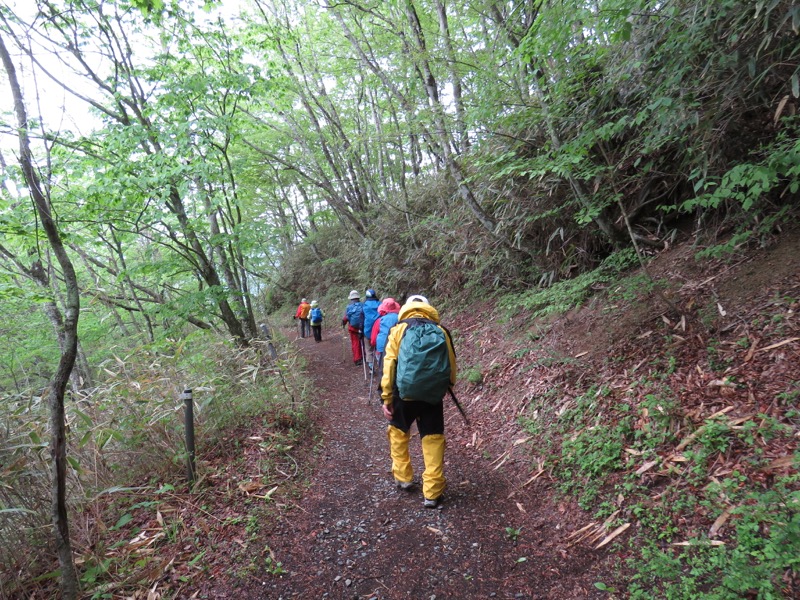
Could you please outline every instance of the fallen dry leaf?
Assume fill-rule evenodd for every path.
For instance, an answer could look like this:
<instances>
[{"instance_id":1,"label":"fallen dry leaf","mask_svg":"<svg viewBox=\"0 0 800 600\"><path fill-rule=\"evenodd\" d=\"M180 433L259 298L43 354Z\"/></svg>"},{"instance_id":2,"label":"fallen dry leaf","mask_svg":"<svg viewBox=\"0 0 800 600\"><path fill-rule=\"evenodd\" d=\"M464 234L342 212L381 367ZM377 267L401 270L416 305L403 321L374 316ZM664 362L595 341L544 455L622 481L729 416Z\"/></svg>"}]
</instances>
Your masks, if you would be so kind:
<instances>
[{"instance_id":1,"label":"fallen dry leaf","mask_svg":"<svg viewBox=\"0 0 800 600\"><path fill-rule=\"evenodd\" d=\"M266 486L260 482L252 481L240 482L238 485L239 490L244 493L249 494L259 490Z\"/></svg>"},{"instance_id":2,"label":"fallen dry leaf","mask_svg":"<svg viewBox=\"0 0 800 600\"><path fill-rule=\"evenodd\" d=\"M714 522L711 527L709 531L709 536L715 536L723 525L727 521L735 507L727 507Z\"/></svg>"},{"instance_id":3,"label":"fallen dry leaf","mask_svg":"<svg viewBox=\"0 0 800 600\"><path fill-rule=\"evenodd\" d=\"M540 470L533 476L522 485L522 487L526 487L526 486L534 481L544 472L544 468L540 468Z\"/></svg>"},{"instance_id":4,"label":"fallen dry leaf","mask_svg":"<svg viewBox=\"0 0 800 600\"><path fill-rule=\"evenodd\" d=\"M610 534L603 539L594 549L598 549L604 546L610 542L630 527L630 523L625 523L617 528Z\"/></svg>"},{"instance_id":5,"label":"fallen dry leaf","mask_svg":"<svg viewBox=\"0 0 800 600\"><path fill-rule=\"evenodd\" d=\"M721 546L725 545L725 542L718 540L712 540L705 542L695 541L691 541L675 542L670 545L677 546L697 546L706 545L717 546Z\"/></svg>"},{"instance_id":6,"label":"fallen dry leaf","mask_svg":"<svg viewBox=\"0 0 800 600\"><path fill-rule=\"evenodd\" d=\"M771 463L762 469L762 470L766 471L775 470L793 466L794 462L794 455L788 455L781 457L777 458L770 462Z\"/></svg>"},{"instance_id":7,"label":"fallen dry leaf","mask_svg":"<svg viewBox=\"0 0 800 600\"><path fill-rule=\"evenodd\" d=\"M642 475L653 467L659 463L659 460L652 460L644 464L636 471L636 475Z\"/></svg>"},{"instance_id":8,"label":"fallen dry leaf","mask_svg":"<svg viewBox=\"0 0 800 600\"><path fill-rule=\"evenodd\" d=\"M793 342L800 340L800 337L793 337L795 338L790 338L782 341L760 349L756 352L760 353L763 352L780 347Z\"/></svg>"}]
</instances>

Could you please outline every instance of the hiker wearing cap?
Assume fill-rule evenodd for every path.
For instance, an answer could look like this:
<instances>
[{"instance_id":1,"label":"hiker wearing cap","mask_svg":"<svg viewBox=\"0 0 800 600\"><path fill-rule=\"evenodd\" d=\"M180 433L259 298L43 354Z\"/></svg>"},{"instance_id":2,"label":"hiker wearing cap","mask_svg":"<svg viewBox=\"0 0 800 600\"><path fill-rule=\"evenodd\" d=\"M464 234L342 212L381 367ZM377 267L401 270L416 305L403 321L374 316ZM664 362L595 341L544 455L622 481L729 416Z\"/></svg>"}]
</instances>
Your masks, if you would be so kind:
<instances>
[{"instance_id":1,"label":"hiker wearing cap","mask_svg":"<svg viewBox=\"0 0 800 600\"><path fill-rule=\"evenodd\" d=\"M371 341L371 332L373 327L379 316L378 309L381 303L374 289L366 289L365 300L363 303L364 319L364 326L363 326L367 365L372 370L375 358L374 353L374 346Z\"/></svg>"},{"instance_id":2,"label":"hiker wearing cap","mask_svg":"<svg viewBox=\"0 0 800 600\"><path fill-rule=\"evenodd\" d=\"M322 341L321 333L322 329L323 313L316 300L312 300L310 307L309 319L314 338L317 343Z\"/></svg>"},{"instance_id":3,"label":"hiker wearing cap","mask_svg":"<svg viewBox=\"0 0 800 600\"><path fill-rule=\"evenodd\" d=\"M352 290L348 296L349 302L342 319L342 327L346 325L350 336L353 359L356 366L361 366L363 357L361 347L363 334L364 318L363 304L360 301L360 296L358 290Z\"/></svg>"},{"instance_id":4,"label":"hiker wearing cap","mask_svg":"<svg viewBox=\"0 0 800 600\"><path fill-rule=\"evenodd\" d=\"M425 469L421 479L425 508L435 508L439 506L446 483L443 470L445 446L443 400L448 388L454 385L456 380L456 359L451 337L447 329L440 325L439 313L424 296L414 295L399 310L397 324L389 331L384 355L381 385L384 416L390 421L387 430L393 474L398 488L409 491L413 485L413 472L409 454L409 431L415 420L420 436Z\"/></svg>"},{"instance_id":5,"label":"hiker wearing cap","mask_svg":"<svg viewBox=\"0 0 800 600\"><path fill-rule=\"evenodd\" d=\"M300 320L299 325L300 337L303 338L310 334L309 321L309 315L311 307L306 298L302 298L295 315L294 318Z\"/></svg>"},{"instance_id":6,"label":"hiker wearing cap","mask_svg":"<svg viewBox=\"0 0 800 600\"><path fill-rule=\"evenodd\" d=\"M389 331L398 321L398 313L401 307L394 298L389 297L384 299L381 303L378 309L379 317L372 329L371 338L371 342L375 350L376 356L376 362L378 370L376 374L379 382L383 372L382 362Z\"/></svg>"},{"instance_id":7,"label":"hiker wearing cap","mask_svg":"<svg viewBox=\"0 0 800 600\"><path fill-rule=\"evenodd\" d=\"M383 355L387 341L389 332L393 326L398 322L398 314L401 308L400 304L393 298L390 297L383 300L378 310L381 316L379 320L379 327L374 344L376 350L379 354Z\"/></svg>"}]
</instances>

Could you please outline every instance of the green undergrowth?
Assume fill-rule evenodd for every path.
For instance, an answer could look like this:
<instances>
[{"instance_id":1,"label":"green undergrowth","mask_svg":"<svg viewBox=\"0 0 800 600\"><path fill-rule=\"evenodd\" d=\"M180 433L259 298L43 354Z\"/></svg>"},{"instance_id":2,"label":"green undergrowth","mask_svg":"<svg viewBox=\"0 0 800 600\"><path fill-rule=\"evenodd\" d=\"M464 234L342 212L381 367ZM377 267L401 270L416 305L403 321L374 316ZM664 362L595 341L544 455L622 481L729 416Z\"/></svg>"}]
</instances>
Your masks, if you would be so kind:
<instances>
[{"instance_id":1,"label":"green undergrowth","mask_svg":"<svg viewBox=\"0 0 800 600\"><path fill-rule=\"evenodd\" d=\"M564 313L579 306L599 289L607 287L610 283L619 281L621 275L636 263L636 256L634 250L629 248L612 253L596 268L569 279L558 281L547 287L535 287L526 292L507 295L501 299L500 306L509 312L525 311L529 318L543 317L553 314Z\"/></svg>"},{"instance_id":2,"label":"green undergrowth","mask_svg":"<svg viewBox=\"0 0 800 600\"><path fill-rule=\"evenodd\" d=\"M710 407L690 410L682 405L681 390L687 374L700 368L721 378L714 383L734 391L746 385L721 372L735 365L731 356L742 356L750 345L738 340L711 340L705 345L716 348L701 365L669 350L674 337L665 334L662 347L641 374L625 371L624 360L607 380L599 381L599 373L588 377L579 392L556 388L533 400L519 420L522 427L532 436L536 462L543 460L563 494L573 497L595 523L606 523L607 533L627 523L631 528L609 546L621 555L619 579L614 588L624 587L629 598L732 600L740 598L783 599L798 597L800 577L800 455L796 446L800 430L800 381L792 380L771 399L769 410L718 410ZM766 316L758 323L772 333L784 337L783 320ZM720 407L741 405L732 399L723 401ZM603 582L598 582L598 589L612 589Z\"/></svg>"},{"instance_id":3,"label":"green undergrowth","mask_svg":"<svg viewBox=\"0 0 800 600\"><path fill-rule=\"evenodd\" d=\"M174 504L196 503L201 511L212 464L234 464L242 457L242 441L254 431L267 432L259 457L264 489L289 468L283 464L289 448L308 436L309 405L299 357L290 355L278 339L279 359L273 363L255 347L239 349L211 334L200 332L178 342L169 340L116 352L102 364L103 380L88 396L66 400L71 522L90 524L72 530L73 545L80 551L79 574L86 597L105 598L112 588L117 595L129 584L134 591L138 578L156 566L157 555L127 550L138 547L137 536L146 536L144 525L158 518L162 534L148 548L183 540L201 539L203 531L190 531ZM48 552L49 496L47 410L44 400L34 395L0 403L4 432L0 439L0 462L4 467L0 498L0 541L4 549L0 563L0 596L35 595L57 580ZM187 487L183 390L190 388L193 394L197 486L191 491ZM198 555L189 572L202 573L203 557Z\"/></svg>"}]
</instances>

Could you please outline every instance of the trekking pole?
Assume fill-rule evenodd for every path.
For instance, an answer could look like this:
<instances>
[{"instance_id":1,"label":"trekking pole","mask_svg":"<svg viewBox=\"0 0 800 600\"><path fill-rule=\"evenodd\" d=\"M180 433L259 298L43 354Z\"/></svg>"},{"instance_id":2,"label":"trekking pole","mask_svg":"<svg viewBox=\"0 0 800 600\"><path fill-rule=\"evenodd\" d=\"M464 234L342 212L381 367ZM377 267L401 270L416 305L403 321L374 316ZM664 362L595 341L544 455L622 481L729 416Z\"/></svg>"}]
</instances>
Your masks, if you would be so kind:
<instances>
[{"instance_id":1,"label":"trekking pole","mask_svg":"<svg viewBox=\"0 0 800 600\"><path fill-rule=\"evenodd\" d=\"M461 414L465 422L468 426L471 425L466 414L455 395L451 387L448 387L447 391L450 395L458 410Z\"/></svg>"},{"instance_id":2,"label":"trekking pole","mask_svg":"<svg viewBox=\"0 0 800 600\"><path fill-rule=\"evenodd\" d=\"M371 398L373 387L374 376L375 370L375 358L376 352L373 352L373 358L371 371L369 383L368 406L371 404Z\"/></svg>"},{"instance_id":3,"label":"trekking pole","mask_svg":"<svg viewBox=\"0 0 800 600\"><path fill-rule=\"evenodd\" d=\"M362 332L360 339L360 343L362 358L362 362L364 373L364 378L367 382L367 366L364 337Z\"/></svg>"}]
</instances>

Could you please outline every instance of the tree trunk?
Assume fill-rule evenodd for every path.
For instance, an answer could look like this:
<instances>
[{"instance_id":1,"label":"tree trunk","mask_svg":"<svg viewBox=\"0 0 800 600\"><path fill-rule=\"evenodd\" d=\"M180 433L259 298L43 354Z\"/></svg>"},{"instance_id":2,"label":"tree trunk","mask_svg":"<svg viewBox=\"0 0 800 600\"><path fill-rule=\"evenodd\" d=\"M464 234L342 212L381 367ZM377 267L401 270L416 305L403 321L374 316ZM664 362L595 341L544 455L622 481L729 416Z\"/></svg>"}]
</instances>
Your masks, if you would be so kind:
<instances>
[{"instance_id":1,"label":"tree trunk","mask_svg":"<svg viewBox=\"0 0 800 600\"><path fill-rule=\"evenodd\" d=\"M450 77L453 88L453 102L455 106L456 114L456 125L458 133L458 149L459 153L463 153L469 149L470 143L466 126L465 117L465 112L462 99L462 88L461 79L458 73L455 51L454 50L450 33L446 8L444 0L436 0L436 8L439 20L440 31L446 52L447 59L450 72Z\"/></svg>"},{"instance_id":2,"label":"tree trunk","mask_svg":"<svg viewBox=\"0 0 800 600\"><path fill-rule=\"evenodd\" d=\"M212 262L206 254L198 237L191 225L180 195L177 188L173 187L170 192L170 197L167 203L170 210L177 218L182 231L194 253L197 260L198 274L207 285L214 288L221 288L222 284L217 271ZM247 346L248 342L240 321L228 302L227 296L221 295L217 301L217 305L220 310L222 319L236 343L242 346Z\"/></svg>"},{"instance_id":3,"label":"tree trunk","mask_svg":"<svg viewBox=\"0 0 800 600\"><path fill-rule=\"evenodd\" d=\"M76 274L64 247L52 215L49 201L43 193L41 183L33 164L28 135L28 119L14 65L5 45L4 39L0 35L0 55L7 74L12 94L17 121L20 153L19 163L43 229L62 270L67 294L64 319L64 345L58 367L48 395L51 437L50 450L52 462L51 467L51 513L61 573L61 589L63 600L75 600L78 595L78 580L72 554L66 500L66 440L64 394L76 359L78 338L77 331L80 308L80 300Z\"/></svg>"}]
</instances>

